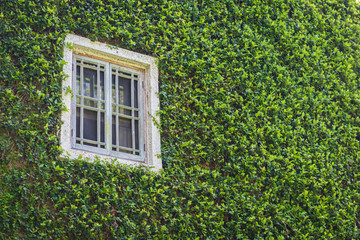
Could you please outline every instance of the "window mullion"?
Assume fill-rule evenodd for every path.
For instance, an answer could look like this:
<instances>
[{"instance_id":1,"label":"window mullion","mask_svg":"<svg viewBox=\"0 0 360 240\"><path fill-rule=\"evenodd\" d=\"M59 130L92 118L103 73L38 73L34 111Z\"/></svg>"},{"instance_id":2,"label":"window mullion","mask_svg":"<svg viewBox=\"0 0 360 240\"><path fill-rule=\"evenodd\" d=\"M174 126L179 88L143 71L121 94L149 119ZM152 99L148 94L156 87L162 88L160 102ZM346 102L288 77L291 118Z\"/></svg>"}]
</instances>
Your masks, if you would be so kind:
<instances>
[{"instance_id":1,"label":"window mullion","mask_svg":"<svg viewBox=\"0 0 360 240\"><path fill-rule=\"evenodd\" d=\"M144 119L145 117L145 113L144 109L143 102L145 99L145 95L143 95L144 81L144 76L142 75L137 75L139 76L138 81L138 98L139 116L140 119L139 124L139 132L138 130L139 136L139 149L141 152L143 154L145 150L144 141L144 135L145 123Z\"/></svg>"},{"instance_id":2,"label":"window mullion","mask_svg":"<svg viewBox=\"0 0 360 240\"><path fill-rule=\"evenodd\" d=\"M116 113L120 112L118 111L119 106L118 108L119 100L119 90L118 92L119 84L118 85L119 78L118 73L118 69L116 69L115 86L115 104L116 102L115 109L116 109L115 112ZM116 146L119 146L119 118L117 114L115 114L116 124L116 128L115 126L116 132ZM118 148L115 149L118 150Z\"/></svg>"},{"instance_id":3,"label":"window mullion","mask_svg":"<svg viewBox=\"0 0 360 240\"><path fill-rule=\"evenodd\" d=\"M131 112L131 116L134 117L135 116L134 109L134 75L132 72L131 77L132 75L131 80L131 108L132 108ZM132 144L132 150L133 148L132 154L135 154L134 150L135 148L135 122L134 118L132 118L131 121L131 126Z\"/></svg>"},{"instance_id":4,"label":"window mullion","mask_svg":"<svg viewBox=\"0 0 360 240\"><path fill-rule=\"evenodd\" d=\"M111 106L112 88L111 77L111 71L110 64L106 62L105 69L104 80L104 84L105 92L104 90L105 98L105 126L106 148L108 152L109 154L111 150L112 140L112 126L111 119L112 115Z\"/></svg>"},{"instance_id":5,"label":"window mullion","mask_svg":"<svg viewBox=\"0 0 360 240\"><path fill-rule=\"evenodd\" d=\"M83 67L81 64L80 69L80 93L79 95L81 96L80 107L80 137L81 141L80 144L83 144L83 121L84 123L83 119L84 115L83 110L84 100L82 96L83 94ZM82 63L83 63L82 59L81 62Z\"/></svg>"},{"instance_id":6,"label":"window mullion","mask_svg":"<svg viewBox=\"0 0 360 240\"><path fill-rule=\"evenodd\" d=\"M101 140L101 121L101 116L100 105L101 105L99 100L100 98L100 64L98 64L97 75L97 98L98 100L96 101L98 110L97 113L97 140L100 144ZM98 148L99 147L102 145L98 144Z\"/></svg>"}]
</instances>

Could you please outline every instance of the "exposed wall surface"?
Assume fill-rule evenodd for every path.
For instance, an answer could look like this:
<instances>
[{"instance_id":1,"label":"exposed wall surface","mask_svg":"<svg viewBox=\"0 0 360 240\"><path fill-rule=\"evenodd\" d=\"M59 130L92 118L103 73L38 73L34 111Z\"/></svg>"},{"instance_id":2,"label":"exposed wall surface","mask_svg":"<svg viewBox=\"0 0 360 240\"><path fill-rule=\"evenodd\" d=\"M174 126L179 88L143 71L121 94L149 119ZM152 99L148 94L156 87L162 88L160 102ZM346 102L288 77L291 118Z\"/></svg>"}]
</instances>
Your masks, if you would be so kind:
<instances>
[{"instance_id":1,"label":"exposed wall surface","mask_svg":"<svg viewBox=\"0 0 360 240\"><path fill-rule=\"evenodd\" d=\"M276 0L138 1L106 1L58 0L38 1L0 0L0 239L355 239L359 238L360 160L359 29L359 7L355 1ZM59 136L61 126L63 66L64 39L69 33L78 35L158 58L161 108L159 113L161 130L163 170L156 174L149 170L111 163L88 162L81 160L60 159Z\"/></svg>"}]
</instances>

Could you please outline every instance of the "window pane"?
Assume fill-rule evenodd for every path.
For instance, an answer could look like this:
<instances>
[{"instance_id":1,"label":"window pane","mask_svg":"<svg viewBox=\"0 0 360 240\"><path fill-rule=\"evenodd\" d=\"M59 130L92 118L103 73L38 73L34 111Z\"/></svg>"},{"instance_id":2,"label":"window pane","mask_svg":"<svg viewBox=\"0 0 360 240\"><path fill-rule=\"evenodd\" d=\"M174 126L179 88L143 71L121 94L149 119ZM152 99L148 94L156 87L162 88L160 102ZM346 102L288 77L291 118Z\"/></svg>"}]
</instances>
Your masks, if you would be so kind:
<instances>
[{"instance_id":1,"label":"window pane","mask_svg":"<svg viewBox=\"0 0 360 240\"><path fill-rule=\"evenodd\" d=\"M76 66L76 89L75 91L78 96L80 93L80 66Z\"/></svg>"},{"instance_id":2,"label":"window pane","mask_svg":"<svg viewBox=\"0 0 360 240\"><path fill-rule=\"evenodd\" d=\"M131 110L122 108L123 107L119 107L118 111L119 109L119 113L126 115L131 116Z\"/></svg>"},{"instance_id":3,"label":"window pane","mask_svg":"<svg viewBox=\"0 0 360 240\"><path fill-rule=\"evenodd\" d=\"M116 76L114 75L112 75L112 102L115 103L116 103L116 89L115 80Z\"/></svg>"},{"instance_id":4,"label":"window pane","mask_svg":"<svg viewBox=\"0 0 360 240\"><path fill-rule=\"evenodd\" d=\"M121 74L129 77L130 78L131 77L131 73L129 72L118 72Z\"/></svg>"},{"instance_id":5,"label":"window pane","mask_svg":"<svg viewBox=\"0 0 360 240\"><path fill-rule=\"evenodd\" d=\"M132 137L131 136L131 120L129 119L118 117L118 131L117 133L119 138L119 142L118 146L126 147L131 148ZM116 142L116 116L113 115L112 118L112 143L113 145L117 145Z\"/></svg>"},{"instance_id":6,"label":"window pane","mask_svg":"<svg viewBox=\"0 0 360 240\"><path fill-rule=\"evenodd\" d=\"M84 99L84 105L87 106L93 107L97 108L98 106L98 101L94 101L89 99Z\"/></svg>"},{"instance_id":7,"label":"window pane","mask_svg":"<svg viewBox=\"0 0 360 240\"><path fill-rule=\"evenodd\" d=\"M126 78L120 77L118 79L118 97L119 101L118 103L123 105L130 106L131 106L131 80Z\"/></svg>"},{"instance_id":8,"label":"window pane","mask_svg":"<svg viewBox=\"0 0 360 240\"><path fill-rule=\"evenodd\" d=\"M78 106L76 109L76 137L80 138L80 109Z\"/></svg>"},{"instance_id":9,"label":"window pane","mask_svg":"<svg viewBox=\"0 0 360 240\"><path fill-rule=\"evenodd\" d=\"M84 110L83 109L84 113L83 125L84 123L83 131L83 135L84 139L87 139L97 141L97 113L98 112L85 109Z\"/></svg>"},{"instance_id":10,"label":"window pane","mask_svg":"<svg viewBox=\"0 0 360 240\"><path fill-rule=\"evenodd\" d=\"M134 107L137 108L138 108L138 81L134 81Z\"/></svg>"},{"instance_id":11,"label":"window pane","mask_svg":"<svg viewBox=\"0 0 360 240\"><path fill-rule=\"evenodd\" d=\"M103 100L105 99L104 84L104 73L102 70L100 73L100 91L101 99Z\"/></svg>"},{"instance_id":12,"label":"window pane","mask_svg":"<svg viewBox=\"0 0 360 240\"><path fill-rule=\"evenodd\" d=\"M135 120L135 148L138 149L139 149L139 121L137 120Z\"/></svg>"},{"instance_id":13,"label":"window pane","mask_svg":"<svg viewBox=\"0 0 360 240\"><path fill-rule=\"evenodd\" d=\"M89 69L84 67L83 69L84 73L83 86L83 92L85 96L94 97L92 98L97 98L97 71L92 69Z\"/></svg>"},{"instance_id":14,"label":"window pane","mask_svg":"<svg viewBox=\"0 0 360 240\"><path fill-rule=\"evenodd\" d=\"M119 117L119 145L122 146L131 148L132 146L132 137L131 120L129 119L127 119Z\"/></svg>"},{"instance_id":15,"label":"window pane","mask_svg":"<svg viewBox=\"0 0 360 240\"><path fill-rule=\"evenodd\" d=\"M113 115L112 118L112 143L113 145L117 145L116 142L116 133L118 134L119 142L118 146L129 147L127 148L132 148L132 136L131 121L132 120L119 117L118 118L118 132L116 132L116 116Z\"/></svg>"},{"instance_id":16,"label":"window pane","mask_svg":"<svg viewBox=\"0 0 360 240\"><path fill-rule=\"evenodd\" d=\"M84 61L83 63L89 66L97 68L98 66L96 64L87 62Z\"/></svg>"},{"instance_id":17,"label":"window pane","mask_svg":"<svg viewBox=\"0 0 360 240\"><path fill-rule=\"evenodd\" d=\"M116 118L113 114L112 117L112 145L116 145Z\"/></svg>"},{"instance_id":18,"label":"window pane","mask_svg":"<svg viewBox=\"0 0 360 240\"><path fill-rule=\"evenodd\" d=\"M105 142L105 123L104 125L105 120L104 113L101 113L101 120L100 129L101 127L100 132L100 140L101 142Z\"/></svg>"},{"instance_id":19,"label":"window pane","mask_svg":"<svg viewBox=\"0 0 360 240\"><path fill-rule=\"evenodd\" d=\"M84 145L92 146L93 147L97 147L97 144L95 144L84 142Z\"/></svg>"}]
</instances>

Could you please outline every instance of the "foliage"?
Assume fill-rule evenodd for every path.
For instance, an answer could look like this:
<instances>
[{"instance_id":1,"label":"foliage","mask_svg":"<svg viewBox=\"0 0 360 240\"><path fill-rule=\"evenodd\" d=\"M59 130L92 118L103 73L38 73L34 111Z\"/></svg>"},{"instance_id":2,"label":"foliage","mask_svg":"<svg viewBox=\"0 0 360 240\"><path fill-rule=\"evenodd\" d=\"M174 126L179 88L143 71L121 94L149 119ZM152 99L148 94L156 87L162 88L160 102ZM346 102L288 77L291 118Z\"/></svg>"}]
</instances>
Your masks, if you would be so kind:
<instances>
[{"instance_id":1,"label":"foliage","mask_svg":"<svg viewBox=\"0 0 360 240\"><path fill-rule=\"evenodd\" d=\"M359 8L355 0L239 0L176 1L158 0L119 0L48 0L40 1L0 0L0 239L288 239L359 239L360 166L359 69ZM164 169L157 174L142 168L133 168L112 163L92 163L81 160L60 160L59 136L61 110L61 83L64 78L62 57L64 38L69 32L157 57L159 61L160 80L162 155Z\"/></svg>"}]
</instances>

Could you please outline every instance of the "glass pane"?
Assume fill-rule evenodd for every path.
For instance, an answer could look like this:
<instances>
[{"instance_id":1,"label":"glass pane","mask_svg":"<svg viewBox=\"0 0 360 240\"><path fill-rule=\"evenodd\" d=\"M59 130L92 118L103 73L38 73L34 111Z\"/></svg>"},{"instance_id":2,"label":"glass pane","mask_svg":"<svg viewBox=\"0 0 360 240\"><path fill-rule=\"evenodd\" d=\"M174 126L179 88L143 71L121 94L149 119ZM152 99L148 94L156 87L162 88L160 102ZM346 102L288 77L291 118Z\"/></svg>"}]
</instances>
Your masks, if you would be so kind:
<instances>
[{"instance_id":1,"label":"glass pane","mask_svg":"<svg viewBox=\"0 0 360 240\"><path fill-rule=\"evenodd\" d=\"M97 147L97 144L95 144L84 142L84 145L92 146L93 147Z\"/></svg>"},{"instance_id":2,"label":"glass pane","mask_svg":"<svg viewBox=\"0 0 360 240\"><path fill-rule=\"evenodd\" d=\"M76 133L76 137L80 138L80 109L78 106L76 109L76 127L75 125Z\"/></svg>"},{"instance_id":3,"label":"glass pane","mask_svg":"<svg viewBox=\"0 0 360 240\"><path fill-rule=\"evenodd\" d=\"M135 117L139 117L139 115L138 111L134 111L134 113Z\"/></svg>"},{"instance_id":4,"label":"glass pane","mask_svg":"<svg viewBox=\"0 0 360 240\"><path fill-rule=\"evenodd\" d=\"M131 106L131 80L126 78L120 77L118 79L118 103L123 105L130 106Z\"/></svg>"},{"instance_id":5,"label":"glass pane","mask_svg":"<svg viewBox=\"0 0 360 240\"><path fill-rule=\"evenodd\" d=\"M97 113L98 112L85 109L84 110L84 116L83 123L84 127L83 128L83 138L86 139L97 141Z\"/></svg>"},{"instance_id":6,"label":"glass pane","mask_svg":"<svg viewBox=\"0 0 360 240\"><path fill-rule=\"evenodd\" d=\"M89 99L84 99L84 105L87 106L93 107L97 108L98 106L98 101L94 101Z\"/></svg>"},{"instance_id":7,"label":"glass pane","mask_svg":"<svg viewBox=\"0 0 360 240\"><path fill-rule=\"evenodd\" d=\"M92 69L84 68L83 69L84 73L83 86L83 92L85 96L94 97L92 98L97 98L97 71Z\"/></svg>"},{"instance_id":8,"label":"glass pane","mask_svg":"<svg viewBox=\"0 0 360 240\"><path fill-rule=\"evenodd\" d=\"M89 66L97 68L98 67L97 64L87 62L83 62L84 64Z\"/></svg>"},{"instance_id":9,"label":"glass pane","mask_svg":"<svg viewBox=\"0 0 360 240\"><path fill-rule=\"evenodd\" d=\"M116 145L116 118L113 114L112 117L112 145Z\"/></svg>"},{"instance_id":10,"label":"glass pane","mask_svg":"<svg viewBox=\"0 0 360 240\"><path fill-rule=\"evenodd\" d=\"M76 88L75 93L78 95L80 95L80 66L76 66Z\"/></svg>"},{"instance_id":11,"label":"glass pane","mask_svg":"<svg viewBox=\"0 0 360 240\"><path fill-rule=\"evenodd\" d=\"M104 73L102 70L100 73L100 91L101 99L103 100L105 99L104 84Z\"/></svg>"},{"instance_id":12,"label":"glass pane","mask_svg":"<svg viewBox=\"0 0 360 240\"><path fill-rule=\"evenodd\" d=\"M100 128L100 140L101 142L105 142L105 120L104 113L101 113L101 117Z\"/></svg>"},{"instance_id":13,"label":"glass pane","mask_svg":"<svg viewBox=\"0 0 360 240\"><path fill-rule=\"evenodd\" d=\"M124 152L125 153L132 154L132 151L130 151L119 149L119 152Z\"/></svg>"},{"instance_id":14,"label":"glass pane","mask_svg":"<svg viewBox=\"0 0 360 240\"><path fill-rule=\"evenodd\" d=\"M114 75L112 75L112 102L115 103L116 103L116 89L115 80L116 76Z\"/></svg>"},{"instance_id":15,"label":"glass pane","mask_svg":"<svg viewBox=\"0 0 360 240\"><path fill-rule=\"evenodd\" d=\"M134 81L134 107L137 108L138 108L138 81Z\"/></svg>"},{"instance_id":16,"label":"glass pane","mask_svg":"<svg viewBox=\"0 0 360 240\"><path fill-rule=\"evenodd\" d=\"M123 107L119 107L119 113L126 115L131 116L131 110L122 108Z\"/></svg>"},{"instance_id":17,"label":"glass pane","mask_svg":"<svg viewBox=\"0 0 360 240\"><path fill-rule=\"evenodd\" d=\"M138 149L139 149L139 124L138 120L135 120L135 148Z\"/></svg>"},{"instance_id":18,"label":"glass pane","mask_svg":"<svg viewBox=\"0 0 360 240\"><path fill-rule=\"evenodd\" d=\"M127 119L119 117L119 139L119 146L122 146L131 148L132 146L132 137L131 120L129 119Z\"/></svg>"},{"instance_id":19,"label":"glass pane","mask_svg":"<svg viewBox=\"0 0 360 240\"><path fill-rule=\"evenodd\" d=\"M121 72L119 73L129 77L130 78L131 77L131 73L125 72Z\"/></svg>"}]
</instances>

